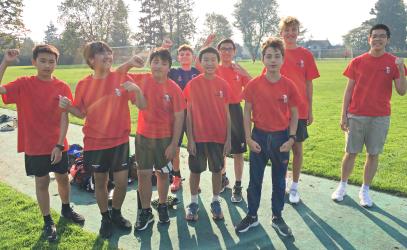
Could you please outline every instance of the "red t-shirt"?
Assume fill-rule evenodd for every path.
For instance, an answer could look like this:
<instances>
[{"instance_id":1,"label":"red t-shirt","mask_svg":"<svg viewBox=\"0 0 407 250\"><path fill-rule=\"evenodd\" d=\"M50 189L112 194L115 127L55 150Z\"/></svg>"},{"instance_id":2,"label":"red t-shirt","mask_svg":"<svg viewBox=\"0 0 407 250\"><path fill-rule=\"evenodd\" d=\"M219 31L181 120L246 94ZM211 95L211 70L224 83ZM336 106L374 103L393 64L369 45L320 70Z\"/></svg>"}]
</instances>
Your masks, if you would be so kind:
<instances>
[{"instance_id":1,"label":"red t-shirt","mask_svg":"<svg viewBox=\"0 0 407 250\"><path fill-rule=\"evenodd\" d=\"M227 82L221 78L217 76L210 80L206 78L201 74L189 82L184 90L184 95L187 101L187 107L191 109L192 115L193 133L195 142L206 142L225 143L227 134L227 112L225 104L229 104L230 92L230 88Z\"/></svg>"},{"instance_id":2,"label":"red t-shirt","mask_svg":"<svg viewBox=\"0 0 407 250\"><path fill-rule=\"evenodd\" d=\"M252 120L256 128L269 132L280 131L287 129L289 125L290 117L290 108L296 106L300 103L300 97L294 83L282 75L280 80L274 83L270 82L265 75L262 75L250 81L243 92L243 99L252 104Z\"/></svg>"},{"instance_id":3,"label":"red t-shirt","mask_svg":"<svg viewBox=\"0 0 407 250\"><path fill-rule=\"evenodd\" d=\"M288 78L293 81L297 88L300 99L300 103L298 107L299 119L307 119L309 111L309 105L306 86L306 81L312 81L320 76L313 56L311 52L305 48L301 47L298 47L294 49L285 49L284 63L281 68L280 73ZM262 73L264 74L266 72L266 68L264 68Z\"/></svg>"},{"instance_id":4,"label":"red t-shirt","mask_svg":"<svg viewBox=\"0 0 407 250\"><path fill-rule=\"evenodd\" d=\"M164 83L159 83L155 81L151 73L144 74L130 74L134 81L141 87L144 96L147 102L147 108L139 111L138 116L137 133L149 138L165 138L172 137L173 133L174 119L175 121L174 113L185 110L186 106L182 91L178 85L173 81L169 79Z\"/></svg>"},{"instance_id":5,"label":"red t-shirt","mask_svg":"<svg viewBox=\"0 0 407 250\"><path fill-rule=\"evenodd\" d=\"M83 128L84 138L84 150L86 151L107 149L128 142L131 126L130 121L129 100L135 101L135 95L126 91L121 84L132 79L126 74L115 72L110 72L108 76L103 79L95 79L90 75L79 81L76 87L74 104L73 105L86 115L85 123Z\"/></svg>"},{"instance_id":6,"label":"red t-shirt","mask_svg":"<svg viewBox=\"0 0 407 250\"><path fill-rule=\"evenodd\" d=\"M379 57L374 57L367 53L366 53L353 59L345 70L343 74L350 79L355 80L354 88L348 110L351 114L366 116L389 116L391 112L391 108L390 101L392 93L392 81L401 77L395 62L396 57L388 53L386 53Z\"/></svg>"},{"instance_id":7,"label":"red t-shirt","mask_svg":"<svg viewBox=\"0 0 407 250\"><path fill-rule=\"evenodd\" d=\"M240 103L242 99L241 95L244 88L250 80L248 77L240 74L233 69L232 66L228 67L223 66L219 65L217 69L216 74L217 75L225 80L229 85L231 91L230 94L230 98L229 100L231 104L238 104Z\"/></svg>"},{"instance_id":8,"label":"red t-shirt","mask_svg":"<svg viewBox=\"0 0 407 250\"><path fill-rule=\"evenodd\" d=\"M50 81L43 81L34 76L29 76L25 77L21 77L3 86L7 92L2 97L4 103L7 104L15 103L17 107L18 123L18 144L17 148L18 152L24 152L28 155L50 155L57 142L60 135L60 128L61 114L63 110L59 108L59 96L65 96L72 100L72 94L68 85L62 81L54 78ZM68 147L66 137L64 141L65 151Z\"/></svg>"}]
</instances>

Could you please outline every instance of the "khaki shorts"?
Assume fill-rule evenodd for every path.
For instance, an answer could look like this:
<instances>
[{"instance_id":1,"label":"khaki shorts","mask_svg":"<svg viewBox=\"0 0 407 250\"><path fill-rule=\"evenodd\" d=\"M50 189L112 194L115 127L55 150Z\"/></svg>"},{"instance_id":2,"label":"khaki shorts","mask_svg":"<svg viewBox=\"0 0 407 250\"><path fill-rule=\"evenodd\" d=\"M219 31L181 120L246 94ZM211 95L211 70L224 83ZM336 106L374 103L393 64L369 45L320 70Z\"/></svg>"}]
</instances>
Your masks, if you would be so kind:
<instances>
[{"instance_id":1,"label":"khaki shorts","mask_svg":"<svg viewBox=\"0 0 407 250\"><path fill-rule=\"evenodd\" d=\"M156 170L160 170L171 162L166 158L165 153L166 148L171 144L171 138L161 138L157 139L144 137L144 136L137 134L135 142L135 151L137 166L137 170L149 170L154 168Z\"/></svg>"},{"instance_id":2,"label":"khaki shorts","mask_svg":"<svg viewBox=\"0 0 407 250\"><path fill-rule=\"evenodd\" d=\"M346 142L345 151L348 153L358 153L362 152L363 145L366 145L366 150L368 154L375 155L382 153L387 134L389 129L390 121L390 116L371 117L365 116L359 116L351 114L348 114L348 120L349 132L345 134Z\"/></svg>"}]
</instances>

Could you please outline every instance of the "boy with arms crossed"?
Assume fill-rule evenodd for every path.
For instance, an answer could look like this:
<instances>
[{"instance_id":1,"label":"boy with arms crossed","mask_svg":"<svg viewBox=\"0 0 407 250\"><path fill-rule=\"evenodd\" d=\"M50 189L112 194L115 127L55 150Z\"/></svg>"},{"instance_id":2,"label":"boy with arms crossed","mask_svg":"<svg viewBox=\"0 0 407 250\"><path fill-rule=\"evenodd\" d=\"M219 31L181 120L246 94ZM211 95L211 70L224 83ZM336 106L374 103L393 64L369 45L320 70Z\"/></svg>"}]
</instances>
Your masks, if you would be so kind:
<instances>
[{"instance_id":1,"label":"boy with arms crossed","mask_svg":"<svg viewBox=\"0 0 407 250\"><path fill-rule=\"evenodd\" d=\"M284 202L286 183L285 177L289 160L289 151L295 143L298 118L297 106L299 102L299 96L296 88L293 82L280 74L280 69L283 63L284 57L284 46L281 40L277 38L271 38L262 45L262 59L263 63L267 69L266 73L250 81L243 93L243 99L245 100L244 115L244 125L247 143L250 149L250 180L247 193L248 207L248 214L235 228L238 233L246 232L250 228L259 225L257 214L260 203L261 194L264 172L267 162L271 159L272 167L272 225L281 236L289 236L292 234L290 229L283 220L282 213ZM251 120L254 124L253 132L251 131Z\"/></svg>"},{"instance_id":2,"label":"boy with arms crossed","mask_svg":"<svg viewBox=\"0 0 407 250\"><path fill-rule=\"evenodd\" d=\"M50 45L38 45L34 47L32 63L37 70L37 75L21 77L12 82L0 87L0 93L5 104L15 103L17 107L18 121L18 152L25 152L25 167L27 176L35 175L35 185L38 204L44 219L44 234L50 242L57 240L57 231L50 214L50 201L48 188L50 181L49 172L54 172L62 205L61 215L77 223L83 224L85 220L82 216L73 211L69 204L70 186L68 176L68 161L66 151L68 147L66 136L69 122L67 113L56 107L60 96L66 96L72 100L72 95L69 86L62 81L52 76L57 64L59 53L55 47ZM17 60L19 54L18 50L7 50L0 66L0 82L8 65Z\"/></svg>"},{"instance_id":3,"label":"boy with arms crossed","mask_svg":"<svg viewBox=\"0 0 407 250\"><path fill-rule=\"evenodd\" d=\"M390 101L392 93L392 83L394 80L396 92L400 95L405 95L407 86L406 81L406 71L403 60L390 54L385 51L385 47L389 43L390 35L390 29L385 25L381 24L377 24L370 29L368 40L370 47L370 51L353 59L345 70L344 75L349 78L347 86L344 95L342 110L342 114L340 126L346 133L346 140L345 153L342 163L341 181L331 197L335 201L341 202L346 194L347 180L351 173L358 153L362 152L363 145L365 145L367 153L364 168L364 174L363 183L359 193L360 205L364 207L372 207L373 203L368 191L378 166L378 162L379 154L382 153L390 122Z\"/></svg>"},{"instance_id":4,"label":"boy with arms crossed","mask_svg":"<svg viewBox=\"0 0 407 250\"><path fill-rule=\"evenodd\" d=\"M69 112L79 118L86 118L83 129L84 137L84 164L93 171L95 179L95 195L102 217L99 233L104 238L108 238L112 235L113 223L120 228L127 230L131 229L131 223L121 215L121 208L127 191L130 123L130 113L128 103L130 99L140 110L146 107L145 100L140 89L126 74L111 71L113 56L111 48L105 43L100 41L87 43L84 49L84 57L88 65L94 72L80 81L76 87L74 104L72 105L70 100L64 97L60 99L60 107L64 108ZM108 196L107 183L112 169L115 186L111 214L108 209Z\"/></svg>"}]
</instances>

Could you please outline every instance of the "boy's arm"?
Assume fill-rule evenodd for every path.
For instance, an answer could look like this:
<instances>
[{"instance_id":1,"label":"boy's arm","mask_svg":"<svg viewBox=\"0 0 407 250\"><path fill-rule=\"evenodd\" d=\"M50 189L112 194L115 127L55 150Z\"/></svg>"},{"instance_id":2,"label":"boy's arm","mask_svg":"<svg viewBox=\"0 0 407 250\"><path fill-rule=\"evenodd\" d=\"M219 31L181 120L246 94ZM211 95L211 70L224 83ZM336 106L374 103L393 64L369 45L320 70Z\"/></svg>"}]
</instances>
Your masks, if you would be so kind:
<instances>
[{"instance_id":1,"label":"boy's arm","mask_svg":"<svg viewBox=\"0 0 407 250\"><path fill-rule=\"evenodd\" d=\"M174 158L178 144L181 134L183 125L184 117L184 110L177 112L174 113L174 118L173 134L172 139L170 144L167 148L165 152L165 155L168 160L172 160Z\"/></svg>"},{"instance_id":2,"label":"boy's arm","mask_svg":"<svg viewBox=\"0 0 407 250\"><path fill-rule=\"evenodd\" d=\"M193 132L192 115L191 104L187 103L188 107L187 108L187 117L186 121L187 129L188 147L188 151L191 155L195 155L196 153L196 145L193 136Z\"/></svg>"},{"instance_id":3,"label":"boy's arm","mask_svg":"<svg viewBox=\"0 0 407 250\"><path fill-rule=\"evenodd\" d=\"M227 115L227 134L225 143L224 148L223 155L225 156L229 154L231 150L231 121L229 109L229 103L225 104L225 107Z\"/></svg>"},{"instance_id":4,"label":"boy's arm","mask_svg":"<svg viewBox=\"0 0 407 250\"><path fill-rule=\"evenodd\" d=\"M240 65L237 63L233 63L232 66L233 69L239 74L247 78L249 79L247 80L251 80L252 78L251 76L246 69L245 69Z\"/></svg>"},{"instance_id":5,"label":"boy's arm","mask_svg":"<svg viewBox=\"0 0 407 250\"><path fill-rule=\"evenodd\" d=\"M62 153L63 149L61 148L64 146L64 140L65 140L69 124L68 112L63 112L61 113L60 126L60 134L58 138L56 145L58 145L62 146L62 147L56 146L54 148L51 153L51 164L53 165L59 163L62 158Z\"/></svg>"},{"instance_id":6,"label":"boy's arm","mask_svg":"<svg viewBox=\"0 0 407 250\"><path fill-rule=\"evenodd\" d=\"M19 51L15 49L11 49L5 51L3 59L1 64L0 65L0 84L1 84L4 74L8 66L12 63L18 60L19 52ZM5 88L0 85L0 94L6 94L6 88Z\"/></svg>"},{"instance_id":7,"label":"boy's arm","mask_svg":"<svg viewBox=\"0 0 407 250\"><path fill-rule=\"evenodd\" d=\"M251 130L251 121L252 105L250 102L246 101L245 100L244 110L244 114L243 118L245 135L247 145L248 145L250 150L256 153L258 153L261 151L261 147L260 146L257 142L252 139Z\"/></svg>"},{"instance_id":8,"label":"boy's arm","mask_svg":"<svg viewBox=\"0 0 407 250\"><path fill-rule=\"evenodd\" d=\"M396 58L396 64L398 68L400 76L400 78L395 80L395 87L398 94L402 96L406 94L407 85L406 80L406 75L404 63L404 59L402 58Z\"/></svg>"},{"instance_id":9,"label":"boy's arm","mask_svg":"<svg viewBox=\"0 0 407 250\"><path fill-rule=\"evenodd\" d=\"M295 142L295 139L290 135L296 135L297 128L298 124L298 110L296 106L294 106L290 108L291 118L289 128L289 133L290 137L289 138L280 148L280 152L287 152L291 149Z\"/></svg>"},{"instance_id":10,"label":"boy's arm","mask_svg":"<svg viewBox=\"0 0 407 250\"><path fill-rule=\"evenodd\" d=\"M134 56L126 62L118 67L115 71L123 73L127 73L130 69L134 67L139 68L143 68L144 66L144 60L140 57L136 55Z\"/></svg>"},{"instance_id":11,"label":"boy's arm","mask_svg":"<svg viewBox=\"0 0 407 250\"><path fill-rule=\"evenodd\" d=\"M141 110L146 108L147 107L147 103L142 91L140 87L134 83L129 81L127 81L124 83L120 85L129 92L135 92L136 98L134 103L137 107L137 108Z\"/></svg>"},{"instance_id":12,"label":"boy's arm","mask_svg":"<svg viewBox=\"0 0 407 250\"><path fill-rule=\"evenodd\" d=\"M306 88L307 96L309 107L308 117L307 121L307 125L311 125L313 122L313 104L312 106L313 100L313 84L312 80L306 80Z\"/></svg>"},{"instance_id":13,"label":"boy's arm","mask_svg":"<svg viewBox=\"0 0 407 250\"><path fill-rule=\"evenodd\" d=\"M349 79L346 87L343 99L342 112L340 125L342 130L346 132L347 130L348 132L348 127L347 112L352 96L355 84L355 80L351 79Z\"/></svg>"},{"instance_id":14,"label":"boy's arm","mask_svg":"<svg viewBox=\"0 0 407 250\"><path fill-rule=\"evenodd\" d=\"M86 116L86 114L81 112L79 109L73 106L72 107L72 103L70 99L64 96L60 96L59 103L59 107L65 110L75 116L81 119L84 119Z\"/></svg>"}]
</instances>

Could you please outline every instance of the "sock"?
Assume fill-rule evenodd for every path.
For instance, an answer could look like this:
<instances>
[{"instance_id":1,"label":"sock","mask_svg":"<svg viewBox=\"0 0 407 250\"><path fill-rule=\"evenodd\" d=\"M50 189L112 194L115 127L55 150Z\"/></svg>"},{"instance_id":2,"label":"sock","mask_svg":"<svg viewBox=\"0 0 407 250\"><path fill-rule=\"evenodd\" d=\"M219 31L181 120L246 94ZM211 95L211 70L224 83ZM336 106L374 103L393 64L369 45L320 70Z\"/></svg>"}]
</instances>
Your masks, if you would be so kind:
<instances>
[{"instance_id":1,"label":"sock","mask_svg":"<svg viewBox=\"0 0 407 250\"><path fill-rule=\"evenodd\" d=\"M347 185L347 181L340 181L340 187L343 189L345 189Z\"/></svg>"},{"instance_id":2,"label":"sock","mask_svg":"<svg viewBox=\"0 0 407 250\"><path fill-rule=\"evenodd\" d=\"M62 212L65 212L70 210L71 208L70 207L70 203L64 204L62 202Z\"/></svg>"},{"instance_id":3,"label":"sock","mask_svg":"<svg viewBox=\"0 0 407 250\"><path fill-rule=\"evenodd\" d=\"M240 187L241 185L241 181L235 181L235 186Z\"/></svg>"},{"instance_id":4,"label":"sock","mask_svg":"<svg viewBox=\"0 0 407 250\"><path fill-rule=\"evenodd\" d=\"M121 209L118 209L112 208L112 216L117 215L121 215Z\"/></svg>"},{"instance_id":5,"label":"sock","mask_svg":"<svg viewBox=\"0 0 407 250\"><path fill-rule=\"evenodd\" d=\"M104 218L105 219L109 219L110 221L110 215L109 210L106 211L101 213L103 219Z\"/></svg>"},{"instance_id":6,"label":"sock","mask_svg":"<svg viewBox=\"0 0 407 250\"><path fill-rule=\"evenodd\" d=\"M173 176L175 176L181 178L181 174L180 171L177 171L173 170L173 174L172 172Z\"/></svg>"},{"instance_id":7,"label":"sock","mask_svg":"<svg viewBox=\"0 0 407 250\"><path fill-rule=\"evenodd\" d=\"M43 216L44 222L46 224L54 224L54 223L50 214L49 214L45 216Z\"/></svg>"},{"instance_id":8,"label":"sock","mask_svg":"<svg viewBox=\"0 0 407 250\"><path fill-rule=\"evenodd\" d=\"M361 189L361 191L368 192L369 190L369 186L364 184L362 184Z\"/></svg>"},{"instance_id":9,"label":"sock","mask_svg":"<svg viewBox=\"0 0 407 250\"><path fill-rule=\"evenodd\" d=\"M191 203L195 203L198 204L198 194L196 195L191 195Z\"/></svg>"},{"instance_id":10,"label":"sock","mask_svg":"<svg viewBox=\"0 0 407 250\"><path fill-rule=\"evenodd\" d=\"M222 173L222 179L227 178L226 175L226 173Z\"/></svg>"},{"instance_id":11,"label":"sock","mask_svg":"<svg viewBox=\"0 0 407 250\"><path fill-rule=\"evenodd\" d=\"M291 189L296 190L297 190L298 186L298 182L294 182L294 180L291 185Z\"/></svg>"},{"instance_id":12,"label":"sock","mask_svg":"<svg viewBox=\"0 0 407 250\"><path fill-rule=\"evenodd\" d=\"M212 202L217 201L219 201L219 195L213 195Z\"/></svg>"}]
</instances>

